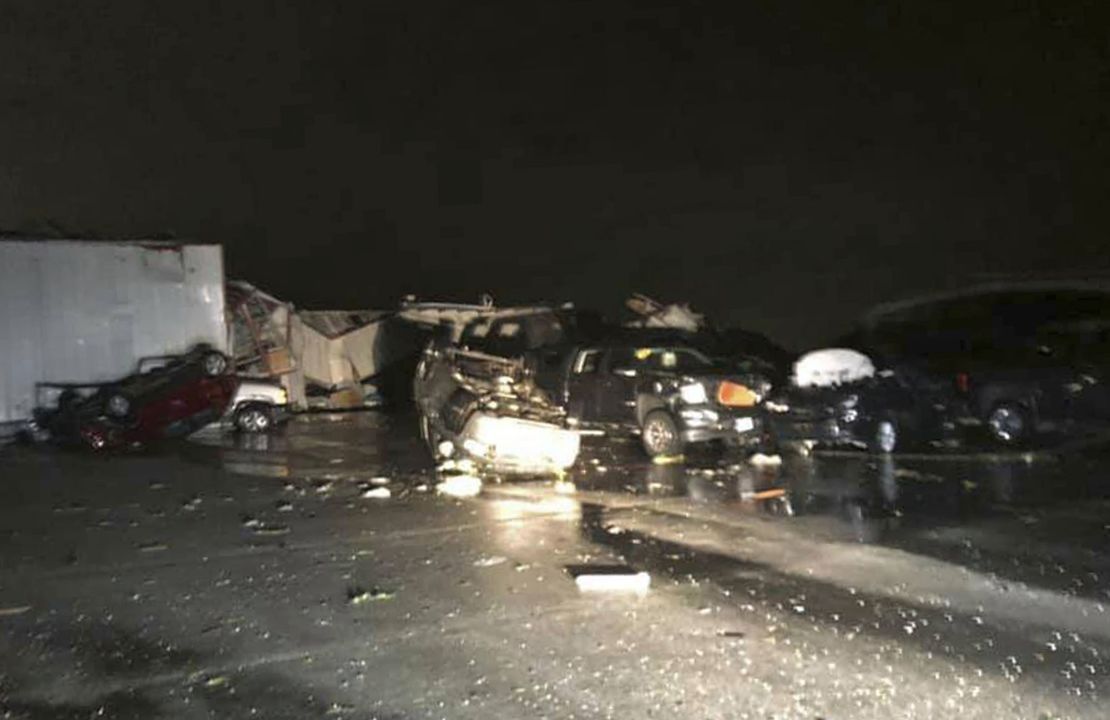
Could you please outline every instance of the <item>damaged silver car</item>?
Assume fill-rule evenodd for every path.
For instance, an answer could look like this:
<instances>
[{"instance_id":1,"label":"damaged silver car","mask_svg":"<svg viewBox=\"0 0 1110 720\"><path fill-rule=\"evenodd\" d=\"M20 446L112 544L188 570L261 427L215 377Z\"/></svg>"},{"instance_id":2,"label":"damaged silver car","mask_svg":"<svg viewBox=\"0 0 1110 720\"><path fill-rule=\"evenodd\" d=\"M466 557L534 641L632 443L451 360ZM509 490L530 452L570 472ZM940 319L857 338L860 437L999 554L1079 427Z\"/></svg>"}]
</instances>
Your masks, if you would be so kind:
<instances>
[{"instance_id":1,"label":"damaged silver car","mask_svg":"<svg viewBox=\"0 0 1110 720\"><path fill-rule=\"evenodd\" d=\"M566 412L536 386L533 373L522 359L506 358L433 341L425 350L415 373L414 395L419 415L421 436L438 462L469 459L483 469L499 473L544 474L558 473L573 465L579 451L580 439L578 433L567 425Z\"/></svg>"}]
</instances>

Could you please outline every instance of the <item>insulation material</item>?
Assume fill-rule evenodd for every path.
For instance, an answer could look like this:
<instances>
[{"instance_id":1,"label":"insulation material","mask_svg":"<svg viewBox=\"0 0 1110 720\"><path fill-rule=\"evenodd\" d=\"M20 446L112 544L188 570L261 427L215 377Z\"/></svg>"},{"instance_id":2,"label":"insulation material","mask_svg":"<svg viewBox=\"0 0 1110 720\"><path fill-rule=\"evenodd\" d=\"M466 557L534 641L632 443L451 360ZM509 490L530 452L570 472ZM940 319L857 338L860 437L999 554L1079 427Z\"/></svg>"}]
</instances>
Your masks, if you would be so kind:
<instances>
[{"instance_id":1,"label":"insulation material","mask_svg":"<svg viewBox=\"0 0 1110 720\"><path fill-rule=\"evenodd\" d=\"M830 348L810 352L802 356L794 365L794 383L799 387L826 387L859 381L874 376L875 368L869 357L855 350L839 348Z\"/></svg>"},{"instance_id":2,"label":"insulation material","mask_svg":"<svg viewBox=\"0 0 1110 720\"><path fill-rule=\"evenodd\" d=\"M703 328L705 324L704 315L694 312L688 304L664 304L642 294L635 294L626 302L626 306L639 317L635 320L626 324L632 327L665 328L675 329L690 332L696 332Z\"/></svg>"},{"instance_id":3,"label":"insulation material","mask_svg":"<svg viewBox=\"0 0 1110 720\"><path fill-rule=\"evenodd\" d=\"M133 373L139 358L183 353L203 342L225 351L227 347L222 249L219 245L190 245L168 242L120 242L64 240L2 240L0 248L0 424L28 420L36 403L36 383L99 383Z\"/></svg>"}]
</instances>

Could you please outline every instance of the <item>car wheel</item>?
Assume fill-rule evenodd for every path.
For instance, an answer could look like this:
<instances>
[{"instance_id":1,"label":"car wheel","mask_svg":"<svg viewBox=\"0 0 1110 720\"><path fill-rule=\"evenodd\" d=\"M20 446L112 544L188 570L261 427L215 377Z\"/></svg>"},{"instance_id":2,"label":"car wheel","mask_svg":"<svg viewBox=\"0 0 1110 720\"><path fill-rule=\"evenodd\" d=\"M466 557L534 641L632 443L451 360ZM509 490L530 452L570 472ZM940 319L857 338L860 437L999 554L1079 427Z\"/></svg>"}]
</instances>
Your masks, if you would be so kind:
<instances>
[{"instance_id":1,"label":"car wheel","mask_svg":"<svg viewBox=\"0 0 1110 720\"><path fill-rule=\"evenodd\" d=\"M209 376L218 376L223 374L227 371L228 365L228 360L226 356L219 352L213 351L204 355L202 362L204 373Z\"/></svg>"},{"instance_id":2,"label":"car wheel","mask_svg":"<svg viewBox=\"0 0 1110 720\"><path fill-rule=\"evenodd\" d=\"M883 418L878 421L875 426L872 439L871 446L872 451L881 454L888 454L892 453L898 448L899 436L897 423L892 418Z\"/></svg>"},{"instance_id":3,"label":"car wheel","mask_svg":"<svg viewBox=\"0 0 1110 720\"><path fill-rule=\"evenodd\" d=\"M249 405L237 411L235 418L235 425L240 431L250 433L262 433L267 431L272 425L272 416L268 408L257 405Z\"/></svg>"},{"instance_id":4,"label":"car wheel","mask_svg":"<svg viewBox=\"0 0 1110 720\"><path fill-rule=\"evenodd\" d=\"M668 413L661 411L655 411L648 414L643 423L641 437L644 449L649 456L656 457L681 454L683 446L677 425Z\"/></svg>"},{"instance_id":5,"label":"car wheel","mask_svg":"<svg viewBox=\"0 0 1110 720\"><path fill-rule=\"evenodd\" d=\"M113 393L106 399L104 408L105 413L114 418L119 419L127 417L131 411L131 402L125 395L118 393Z\"/></svg>"},{"instance_id":6,"label":"car wheel","mask_svg":"<svg viewBox=\"0 0 1110 720\"><path fill-rule=\"evenodd\" d=\"M1018 444L1027 438L1029 430L1029 423L1026 411L1019 404L1012 402L1000 402L993 407L987 417L987 429L992 439L1000 444L1013 445Z\"/></svg>"},{"instance_id":7,"label":"car wheel","mask_svg":"<svg viewBox=\"0 0 1110 720\"><path fill-rule=\"evenodd\" d=\"M450 456L444 454L440 448L441 438L438 432L433 428L429 419L425 415L420 415L419 422L420 434L434 460L438 462L440 459Z\"/></svg>"}]
</instances>

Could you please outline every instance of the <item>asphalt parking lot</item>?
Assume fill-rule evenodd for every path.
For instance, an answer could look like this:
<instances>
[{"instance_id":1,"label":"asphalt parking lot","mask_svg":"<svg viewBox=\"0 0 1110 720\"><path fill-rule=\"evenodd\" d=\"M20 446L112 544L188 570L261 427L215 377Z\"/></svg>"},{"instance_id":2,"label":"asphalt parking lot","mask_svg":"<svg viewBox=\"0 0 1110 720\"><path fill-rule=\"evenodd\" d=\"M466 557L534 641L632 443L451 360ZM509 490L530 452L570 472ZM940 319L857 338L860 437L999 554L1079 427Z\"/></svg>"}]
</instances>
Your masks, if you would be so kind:
<instances>
[{"instance_id":1,"label":"asphalt parking lot","mask_svg":"<svg viewBox=\"0 0 1110 720\"><path fill-rule=\"evenodd\" d=\"M1099 444L1031 454L871 457L854 452L785 457L781 465L752 465L742 457L706 453L670 465L645 462L634 444L589 439L577 466L563 479L486 480L477 498L437 494L437 478L407 416L354 413L300 416L274 437L204 436L184 445L125 456L96 456L14 445L0 451L0 709L10 718L297 717L403 718L520 717L999 718L1103 718L1110 631L1107 621L1110 454ZM581 591L569 569L616 566L650 574L647 592Z\"/></svg>"}]
</instances>

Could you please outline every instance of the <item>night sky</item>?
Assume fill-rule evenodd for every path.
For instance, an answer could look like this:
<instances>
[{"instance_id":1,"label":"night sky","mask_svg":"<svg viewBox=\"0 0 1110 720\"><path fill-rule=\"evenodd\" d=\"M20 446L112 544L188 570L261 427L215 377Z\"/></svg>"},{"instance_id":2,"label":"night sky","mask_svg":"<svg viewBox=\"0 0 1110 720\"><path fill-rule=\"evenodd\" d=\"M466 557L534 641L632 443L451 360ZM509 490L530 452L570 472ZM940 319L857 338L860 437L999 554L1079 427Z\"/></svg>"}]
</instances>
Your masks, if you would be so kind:
<instances>
[{"instance_id":1,"label":"night sky","mask_svg":"<svg viewBox=\"0 0 1110 720\"><path fill-rule=\"evenodd\" d=\"M872 303L1003 274L1107 274L1110 61L1106 2L1034 2L1017 12L981 2L914 4L829 2L409 2L3 0L0 11L0 226L10 231L109 236L166 233L225 244L228 273L307 307L394 307L402 295L470 301L488 290L501 302L570 299L614 313L632 290L689 301L721 322L738 323L799 347L832 335Z\"/></svg>"}]
</instances>

